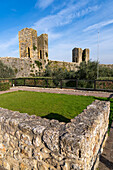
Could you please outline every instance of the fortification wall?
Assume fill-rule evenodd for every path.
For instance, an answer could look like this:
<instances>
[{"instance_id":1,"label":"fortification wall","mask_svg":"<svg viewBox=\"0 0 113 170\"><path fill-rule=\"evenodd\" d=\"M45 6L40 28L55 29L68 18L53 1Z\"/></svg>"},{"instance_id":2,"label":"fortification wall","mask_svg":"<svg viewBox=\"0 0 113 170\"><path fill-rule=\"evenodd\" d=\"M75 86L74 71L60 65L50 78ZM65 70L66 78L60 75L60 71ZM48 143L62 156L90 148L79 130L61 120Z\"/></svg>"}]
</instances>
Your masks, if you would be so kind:
<instances>
[{"instance_id":1,"label":"fortification wall","mask_svg":"<svg viewBox=\"0 0 113 170\"><path fill-rule=\"evenodd\" d=\"M49 60L49 66L52 68L60 68L67 69L68 71L72 70L70 71L77 71L77 66L79 66L79 63L69 62L59 61Z\"/></svg>"},{"instance_id":2,"label":"fortification wall","mask_svg":"<svg viewBox=\"0 0 113 170\"><path fill-rule=\"evenodd\" d=\"M107 67L113 69L113 64L99 64L100 66Z\"/></svg>"},{"instance_id":3,"label":"fortification wall","mask_svg":"<svg viewBox=\"0 0 113 170\"><path fill-rule=\"evenodd\" d=\"M25 77L38 76L39 74L39 72L44 72L45 70L46 65L49 64L49 67L54 69L60 68L67 69L69 71L71 70L76 71L79 64L70 62L56 61L49 60L49 63L48 60L33 58L34 59L26 58L22 58L6 57L0 57L0 61L4 62L2 63L6 65L7 65L7 66L12 68L14 70L16 77L17 78L21 77ZM39 64L35 64L37 63L34 61L39 61ZM41 66L40 64L41 62Z\"/></svg>"},{"instance_id":4,"label":"fortification wall","mask_svg":"<svg viewBox=\"0 0 113 170\"><path fill-rule=\"evenodd\" d=\"M103 141L105 141L105 137L107 132L110 108L110 102L100 101L97 100L87 107L83 112L73 119L72 119L70 123L66 123L60 122L56 120L50 120L41 118L34 115L30 116L28 114L11 111L6 109L0 108L0 165L1 165L8 170L20 170L18 169L25 170L50 170L48 169L55 170L69 170L73 169L80 170L91 170L91 168L96 167L95 163L99 153L102 149L103 145Z\"/></svg>"},{"instance_id":5,"label":"fortification wall","mask_svg":"<svg viewBox=\"0 0 113 170\"><path fill-rule=\"evenodd\" d=\"M11 67L14 71L17 78L20 77L29 77L39 74L39 72L41 72L45 69L45 65L47 64L45 60L45 63L43 59L43 61L39 59L34 60L36 59L35 58L33 59L27 58L23 59L25 58L21 58L5 57L0 57L0 61L1 61L6 65L9 67ZM36 61L40 61L38 62L42 63L42 65L38 65L34 62Z\"/></svg>"}]
</instances>

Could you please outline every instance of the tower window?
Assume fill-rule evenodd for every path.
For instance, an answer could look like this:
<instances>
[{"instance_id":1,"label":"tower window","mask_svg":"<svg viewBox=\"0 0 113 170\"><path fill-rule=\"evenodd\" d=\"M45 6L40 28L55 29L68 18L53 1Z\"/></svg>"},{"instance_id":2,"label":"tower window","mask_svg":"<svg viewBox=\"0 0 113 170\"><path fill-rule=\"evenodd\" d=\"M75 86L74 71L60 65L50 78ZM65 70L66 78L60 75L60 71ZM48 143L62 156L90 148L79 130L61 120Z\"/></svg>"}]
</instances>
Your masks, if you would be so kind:
<instances>
[{"instance_id":1,"label":"tower window","mask_svg":"<svg viewBox=\"0 0 113 170\"><path fill-rule=\"evenodd\" d=\"M48 57L48 53L46 51L46 57Z\"/></svg>"},{"instance_id":2,"label":"tower window","mask_svg":"<svg viewBox=\"0 0 113 170\"><path fill-rule=\"evenodd\" d=\"M30 59L30 48L28 46L28 56Z\"/></svg>"},{"instance_id":3,"label":"tower window","mask_svg":"<svg viewBox=\"0 0 113 170\"><path fill-rule=\"evenodd\" d=\"M42 59L42 51L40 49L40 59Z\"/></svg>"}]
</instances>

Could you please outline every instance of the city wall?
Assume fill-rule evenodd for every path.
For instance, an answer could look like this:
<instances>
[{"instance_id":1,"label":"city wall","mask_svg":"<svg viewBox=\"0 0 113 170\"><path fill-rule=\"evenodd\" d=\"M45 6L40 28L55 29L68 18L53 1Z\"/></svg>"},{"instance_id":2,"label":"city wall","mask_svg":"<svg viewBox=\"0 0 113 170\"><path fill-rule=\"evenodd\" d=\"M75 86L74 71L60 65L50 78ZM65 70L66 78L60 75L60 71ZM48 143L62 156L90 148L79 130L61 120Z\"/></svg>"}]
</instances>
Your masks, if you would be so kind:
<instances>
[{"instance_id":1,"label":"city wall","mask_svg":"<svg viewBox=\"0 0 113 170\"><path fill-rule=\"evenodd\" d=\"M107 137L107 133L109 120L110 106L110 102L96 100L83 111L83 112L73 119L71 119L71 122L67 123L60 122L56 120L50 120L33 115L31 116L25 113L20 113L16 111L11 111L6 109L0 108L0 165L9 170L38 170L84 170L88 170L95 169L98 164L98 158L103 148L105 141Z\"/></svg>"},{"instance_id":2,"label":"city wall","mask_svg":"<svg viewBox=\"0 0 113 170\"><path fill-rule=\"evenodd\" d=\"M0 60L1 62L9 67L11 67L14 71L15 75L17 78L22 77L30 77L35 76L39 74L39 72L43 71L45 69L46 61L45 63L43 59L43 61L39 59L35 60L34 58L34 60L29 58L21 58L5 57L0 57ZM43 64L41 65L40 66L35 63L35 61L39 61L39 62Z\"/></svg>"},{"instance_id":3,"label":"city wall","mask_svg":"<svg viewBox=\"0 0 113 170\"><path fill-rule=\"evenodd\" d=\"M39 72L44 72L45 70L46 65L49 64L50 67L53 68L60 68L67 69L69 71L71 70L76 71L79 64L70 62L57 61L38 59L32 58L34 59L26 58L21 58L5 57L0 57L0 62L1 60L3 64L7 65L7 66L12 68L14 70L16 77L16 78L23 77L27 77L38 76L39 74ZM42 64L40 65L38 65L34 62L36 61L38 61Z\"/></svg>"}]
</instances>

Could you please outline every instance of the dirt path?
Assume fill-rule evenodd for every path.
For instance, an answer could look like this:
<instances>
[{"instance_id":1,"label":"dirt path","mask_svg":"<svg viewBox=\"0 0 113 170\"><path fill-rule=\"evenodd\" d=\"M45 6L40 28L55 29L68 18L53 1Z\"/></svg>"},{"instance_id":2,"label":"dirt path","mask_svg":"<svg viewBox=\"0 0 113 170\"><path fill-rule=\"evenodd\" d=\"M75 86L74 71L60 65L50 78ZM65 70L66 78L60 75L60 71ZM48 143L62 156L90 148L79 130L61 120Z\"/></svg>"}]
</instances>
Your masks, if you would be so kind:
<instances>
[{"instance_id":1,"label":"dirt path","mask_svg":"<svg viewBox=\"0 0 113 170\"><path fill-rule=\"evenodd\" d=\"M85 91L77 90L69 89L65 89L49 88L45 88L33 87L19 86L17 87L12 87L10 90L6 91L0 91L0 94L11 92L18 91L18 90L29 91L41 92L52 93L64 94L75 95L91 96L102 97L108 97L113 98L113 93L107 92L103 92L97 91L99 92L95 91Z\"/></svg>"},{"instance_id":2,"label":"dirt path","mask_svg":"<svg viewBox=\"0 0 113 170\"><path fill-rule=\"evenodd\" d=\"M108 138L102 154L101 154L99 166L99 170L113 170L113 122L110 130L109 137Z\"/></svg>"}]
</instances>

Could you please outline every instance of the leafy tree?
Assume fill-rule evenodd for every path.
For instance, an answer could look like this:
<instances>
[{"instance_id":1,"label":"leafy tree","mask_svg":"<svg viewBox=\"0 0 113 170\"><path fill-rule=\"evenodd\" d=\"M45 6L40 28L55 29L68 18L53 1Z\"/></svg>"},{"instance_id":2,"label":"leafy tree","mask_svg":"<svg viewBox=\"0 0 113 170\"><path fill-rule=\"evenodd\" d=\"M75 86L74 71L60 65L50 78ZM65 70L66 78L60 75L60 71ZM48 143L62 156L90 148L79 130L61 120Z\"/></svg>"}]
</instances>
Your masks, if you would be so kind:
<instances>
[{"instance_id":1,"label":"leafy tree","mask_svg":"<svg viewBox=\"0 0 113 170\"><path fill-rule=\"evenodd\" d=\"M46 68L46 70L44 74L44 76L48 76L56 79L71 79L88 80L93 80L97 79L97 71L98 63L99 65L99 77L113 77L113 67L111 67L111 68L100 65L100 64L96 61L90 61L90 60L86 63L85 61L81 62L79 66L77 67L77 71L68 71L65 69L57 67L52 68L48 65Z\"/></svg>"},{"instance_id":2,"label":"leafy tree","mask_svg":"<svg viewBox=\"0 0 113 170\"><path fill-rule=\"evenodd\" d=\"M80 63L80 66L78 66L78 71L76 73L77 76L75 77L78 79L84 79L89 80L87 79L92 80L93 80L97 78L97 65L100 64L96 61L93 61L93 62L89 60L87 63L84 61Z\"/></svg>"}]
</instances>

